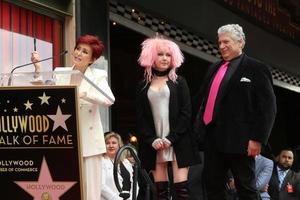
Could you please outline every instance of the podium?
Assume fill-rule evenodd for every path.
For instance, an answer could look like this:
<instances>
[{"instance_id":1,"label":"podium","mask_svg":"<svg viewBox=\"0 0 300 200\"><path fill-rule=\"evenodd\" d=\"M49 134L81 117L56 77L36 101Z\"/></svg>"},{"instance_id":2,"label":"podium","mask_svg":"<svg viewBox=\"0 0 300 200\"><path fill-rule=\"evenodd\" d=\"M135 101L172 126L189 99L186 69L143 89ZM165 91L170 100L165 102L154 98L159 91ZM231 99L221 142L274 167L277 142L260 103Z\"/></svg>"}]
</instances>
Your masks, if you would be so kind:
<instances>
[{"instance_id":1,"label":"podium","mask_svg":"<svg viewBox=\"0 0 300 200\"><path fill-rule=\"evenodd\" d=\"M0 96L1 94L0 107L1 112L0 119L0 168L1 196L16 200L32 199L37 200L65 200L70 199L75 200L79 200L83 199L82 166L81 145L79 129L79 87L83 82L90 85L100 92L104 92L91 81L78 71L50 71L52 72L1 74L0 77Z\"/></svg>"}]
</instances>

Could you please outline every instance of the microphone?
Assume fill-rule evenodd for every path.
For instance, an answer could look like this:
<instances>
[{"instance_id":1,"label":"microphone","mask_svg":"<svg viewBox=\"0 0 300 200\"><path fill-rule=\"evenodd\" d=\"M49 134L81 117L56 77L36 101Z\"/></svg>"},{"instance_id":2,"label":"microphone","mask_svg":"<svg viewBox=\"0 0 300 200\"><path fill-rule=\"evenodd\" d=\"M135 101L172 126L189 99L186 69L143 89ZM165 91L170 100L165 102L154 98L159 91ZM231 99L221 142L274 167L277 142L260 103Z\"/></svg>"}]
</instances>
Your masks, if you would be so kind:
<instances>
[{"instance_id":1,"label":"microphone","mask_svg":"<svg viewBox=\"0 0 300 200\"><path fill-rule=\"evenodd\" d=\"M67 49L66 51L65 49L64 51L57 55L50 57L37 61L21 65L17 66L12 69L10 73L13 73L16 69L20 68L33 64L41 62L52 59L55 57L60 56L62 56L68 53Z\"/></svg>"},{"instance_id":2,"label":"microphone","mask_svg":"<svg viewBox=\"0 0 300 200\"><path fill-rule=\"evenodd\" d=\"M36 51L36 38L34 36L34 51Z\"/></svg>"},{"instance_id":3,"label":"microphone","mask_svg":"<svg viewBox=\"0 0 300 200\"><path fill-rule=\"evenodd\" d=\"M8 86L10 86L11 85L12 77L13 72L17 69L30 65L37 63L38 63L48 60L53 59L53 58L58 56L62 56L68 53L67 49L66 51L65 49L64 51L57 55L43 59L38 61L32 62L26 64L20 65L15 67L11 70L10 75L8 82Z\"/></svg>"}]
</instances>

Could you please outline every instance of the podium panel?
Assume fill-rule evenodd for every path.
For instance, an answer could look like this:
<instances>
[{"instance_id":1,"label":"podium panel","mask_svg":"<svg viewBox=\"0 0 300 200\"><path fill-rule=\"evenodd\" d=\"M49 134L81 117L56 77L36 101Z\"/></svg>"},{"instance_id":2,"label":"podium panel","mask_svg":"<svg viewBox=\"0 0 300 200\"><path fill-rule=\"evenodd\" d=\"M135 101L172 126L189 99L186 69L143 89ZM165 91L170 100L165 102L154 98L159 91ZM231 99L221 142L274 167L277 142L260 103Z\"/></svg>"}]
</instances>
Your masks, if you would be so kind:
<instances>
[{"instance_id":1,"label":"podium panel","mask_svg":"<svg viewBox=\"0 0 300 200\"><path fill-rule=\"evenodd\" d=\"M82 163L81 158L78 119L78 107L77 86L40 85L38 86L20 86L0 87L0 150L0 170L1 196L8 199L19 200L29 199L40 200L44 200L48 199L55 200L83 200L81 167Z\"/></svg>"}]
</instances>

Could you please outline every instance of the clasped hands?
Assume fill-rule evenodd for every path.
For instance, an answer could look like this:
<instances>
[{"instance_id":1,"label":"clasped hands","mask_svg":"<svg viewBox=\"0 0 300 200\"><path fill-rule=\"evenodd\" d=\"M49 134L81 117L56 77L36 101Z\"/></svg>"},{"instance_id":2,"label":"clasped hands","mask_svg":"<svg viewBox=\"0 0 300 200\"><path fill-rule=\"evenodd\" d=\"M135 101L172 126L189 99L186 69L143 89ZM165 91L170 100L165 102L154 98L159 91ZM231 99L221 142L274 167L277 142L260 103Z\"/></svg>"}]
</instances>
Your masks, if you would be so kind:
<instances>
[{"instance_id":1,"label":"clasped hands","mask_svg":"<svg viewBox=\"0 0 300 200\"><path fill-rule=\"evenodd\" d=\"M152 147L156 150L161 150L169 148L171 146L171 142L166 138L158 138L154 140L152 144Z\"/></svg>"}]
</instances>

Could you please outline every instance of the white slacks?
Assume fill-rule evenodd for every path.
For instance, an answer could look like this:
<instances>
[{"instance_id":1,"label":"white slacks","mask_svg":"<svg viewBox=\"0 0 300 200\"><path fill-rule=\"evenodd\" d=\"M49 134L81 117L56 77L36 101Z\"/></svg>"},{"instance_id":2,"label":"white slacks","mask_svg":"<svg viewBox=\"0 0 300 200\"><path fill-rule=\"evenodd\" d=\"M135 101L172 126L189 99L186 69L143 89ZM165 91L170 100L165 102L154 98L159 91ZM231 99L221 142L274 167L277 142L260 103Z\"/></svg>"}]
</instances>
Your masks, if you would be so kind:
<instances>
[{"instance_id":1,"label":"white slacks","mask_svg":"<svg viewBox=\"0 0 300 200\"><path fill-rule=\"evenodd\" d=\"M101 165L102 159L102 154L98 155L86 157L83 157L83 180L84 200L101 200L101 169L102 163Z\"/></svg>"}]
</instances>

